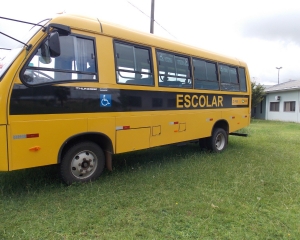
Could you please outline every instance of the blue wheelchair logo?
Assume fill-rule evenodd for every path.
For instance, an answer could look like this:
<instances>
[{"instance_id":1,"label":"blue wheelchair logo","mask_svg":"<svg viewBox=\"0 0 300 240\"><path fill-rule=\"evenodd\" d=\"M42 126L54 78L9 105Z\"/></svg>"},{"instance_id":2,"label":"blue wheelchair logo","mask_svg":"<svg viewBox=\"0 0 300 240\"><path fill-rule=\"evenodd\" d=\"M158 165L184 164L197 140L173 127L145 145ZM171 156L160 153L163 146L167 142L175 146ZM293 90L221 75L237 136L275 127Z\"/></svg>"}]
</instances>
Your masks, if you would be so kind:
<instances>
[{"instance_id":1,"label":"blue wheelchair logo","mask_svg":"<svg viewBox=\"0 0 300 240\"><path fill-rule=\"evenodd\" d=\"M100 94L100 107L111 107L111 94Z\"/></svg>"}]
</instances>

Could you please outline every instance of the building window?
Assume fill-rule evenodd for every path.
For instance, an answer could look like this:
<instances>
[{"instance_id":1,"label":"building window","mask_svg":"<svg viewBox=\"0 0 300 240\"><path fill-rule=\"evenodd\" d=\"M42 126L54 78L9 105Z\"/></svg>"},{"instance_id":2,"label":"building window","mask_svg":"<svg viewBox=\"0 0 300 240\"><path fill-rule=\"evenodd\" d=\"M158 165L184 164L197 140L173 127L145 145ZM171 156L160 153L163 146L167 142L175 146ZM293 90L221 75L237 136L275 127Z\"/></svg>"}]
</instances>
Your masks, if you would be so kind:
<instances>
[{"instance_id":1,"label":"building window","mask_svg":"<svg viewBox=\"0 0 300 240\"><path fill-rule=\"evenodd\" d=\"M294 101L290 101L288 102L284 102L284 111L287 112L295 112L295 108L296 102Z\"/></svg>"},{"instance_id":2,"label":"building window","mask_svg":"<svg viewBox=\"0 0 300 240\"><path fill-rule=\"evenodd\" d=\"M270 111L280 112L279 111L279 102L270 102Z\"/></svg>"}]
</instances>

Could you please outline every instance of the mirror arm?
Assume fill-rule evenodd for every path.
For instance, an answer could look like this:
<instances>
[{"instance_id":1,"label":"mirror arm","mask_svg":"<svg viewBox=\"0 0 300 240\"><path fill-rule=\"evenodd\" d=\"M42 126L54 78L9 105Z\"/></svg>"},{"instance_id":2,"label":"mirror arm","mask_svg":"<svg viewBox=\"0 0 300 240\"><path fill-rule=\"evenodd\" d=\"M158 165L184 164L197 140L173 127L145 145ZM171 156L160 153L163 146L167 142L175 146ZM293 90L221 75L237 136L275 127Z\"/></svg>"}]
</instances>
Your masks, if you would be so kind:
<instances>
[{"instance_id":1,"label":"mirror arm","mask_svg":"<svg viewBox=\"0 0 300 240\"><path fill-rule=\"evenodd\" d=\"M60 24L50 23L52 24L49 24L45 30L47 33L48 35L50 31L50 29L51 27L57 30L57 32L61 35L67 36L68 35L71 33L71 30L69 26L67 26Z\"/></svg>"}]
</instances>

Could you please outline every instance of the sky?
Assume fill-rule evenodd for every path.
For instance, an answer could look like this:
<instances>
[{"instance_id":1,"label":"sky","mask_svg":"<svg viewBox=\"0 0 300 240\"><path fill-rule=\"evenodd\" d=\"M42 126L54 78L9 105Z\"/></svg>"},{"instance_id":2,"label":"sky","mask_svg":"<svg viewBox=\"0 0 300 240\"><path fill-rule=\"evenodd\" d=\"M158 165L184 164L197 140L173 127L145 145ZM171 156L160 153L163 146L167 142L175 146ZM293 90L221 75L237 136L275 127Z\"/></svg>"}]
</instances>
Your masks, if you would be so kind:
<instances>
[{"instance_id":1,"label":"sky","mask_svg":"<svg viewBox=\"0 0 300 240\"><path fill-rule=\"evenodd\" d=\"M278 83L278 71L275 67L282 67L279 72L279 83L291 80L300 80L300 4L295 0L280 1L276 0L212 0L208 1L196 0L155 0L155 17L154 34L200 48L238 58L246 62L249 68L251 80L261 84L270 85ZM0 4L0 16L22 20L36 22L62 12L74 13L96 17L103 21L107 21L145 32L150 32L150 22L151 0L86 0L82 1L70 0L51 1L35 0L28 1L20 0L10 0ZM0 32L8 33L17 38L20 27L0 19ZM0 48L7 39L0 35ZM26 29L22 25L22 30Z\"/></svg>"}]
</instances>

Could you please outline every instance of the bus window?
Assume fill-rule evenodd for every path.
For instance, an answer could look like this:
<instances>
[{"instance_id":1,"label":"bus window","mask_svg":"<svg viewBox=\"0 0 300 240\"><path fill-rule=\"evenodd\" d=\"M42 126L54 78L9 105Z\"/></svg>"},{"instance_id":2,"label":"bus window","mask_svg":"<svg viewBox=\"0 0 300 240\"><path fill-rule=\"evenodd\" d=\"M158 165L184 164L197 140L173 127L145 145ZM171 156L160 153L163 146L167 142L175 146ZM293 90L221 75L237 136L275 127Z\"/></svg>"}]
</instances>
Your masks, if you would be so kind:
<instances>
[{"instance_id":1,"label":"bus window","mask_svg":"<svg viewBox=\"0 0 300 240\"><path fill-rule=\"evenodd\" d=\"M246 92L247 90L246 84L245 69L243 68L239 68L239 74L240 86L240 90Z\"/></svg>"},{"instance_id":2,"label":"bus window","mask_svg":"<svg viewBox=\"0 0 300 240\"><path fill-rule=\"evenodd\" d=\"M140 85L146 85L153 86L153 75L152 71L150 49L136 46L125 43L115 42L116 71L117 83L129 84Z\"/></svg>"},{"instance_id":3,"label":"bus window","mask_svg":"<svg viewBox=\"0 0 300 240\"><path fill-rule=\"evenodd\" d=\"M237 68L224 65L220 64L219 66L220 72L221 90L232 91L239 91L239 84L238 79Z\"/></svg>"},{"instance_id":4,"label":"bus window","mask_svg":"<svg viewBox=\"0 0 300 240\"><path fill-rule=\"evenodd\" d=\"M219 84L217 75L217 71L216 64L211 62L209 62L202 60L197 59L193 59L194 73L194 88L197 89L202 89L219 90Z\"/></svg>"},{"instance_id":5,"label":"bus window","mask_svg":"<svg viewBox=\"0 0 300 240\"><path fill-rule=\"evenodd\" d=\"M157 52L158 65L159 75L159 86L168 87L178 87L191 88L192 86L192 81L191 77L190 70L189 58L187 57L180 56L169 53L158 51Z\"/></svg>"},{"instance_id":6,"label":"bus window","mask_svg":"<svg viewBox=\"0 0 300 240\"><path fill-rule=\"evenodd\" d=\"M94 81L97 79L94 41L91 39L82 38L77 36L72 36L59 36L60 42L61 54L57 57L50 57L48 46L48 40L44 41L37 50L30 60L26 67L22 70L21 79L25 84L31 85L35 85L48 83L63 82L83 80Z\"/></svg>"}]
</instances>

